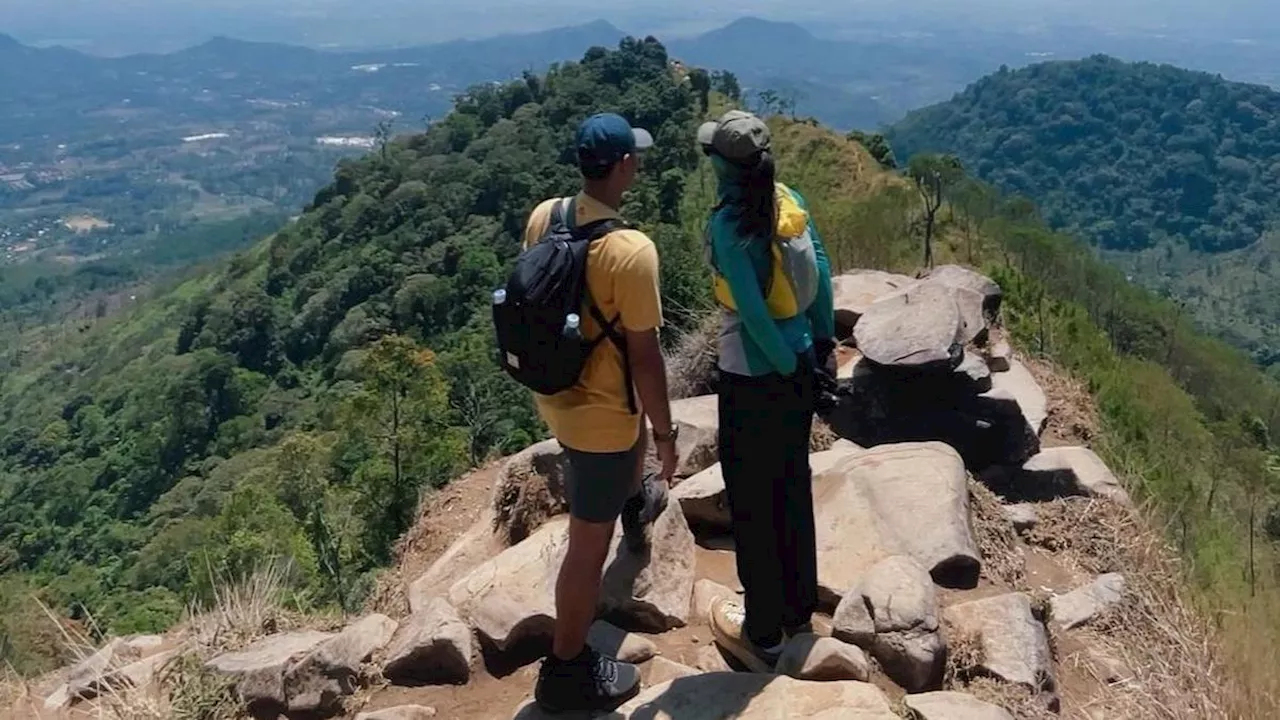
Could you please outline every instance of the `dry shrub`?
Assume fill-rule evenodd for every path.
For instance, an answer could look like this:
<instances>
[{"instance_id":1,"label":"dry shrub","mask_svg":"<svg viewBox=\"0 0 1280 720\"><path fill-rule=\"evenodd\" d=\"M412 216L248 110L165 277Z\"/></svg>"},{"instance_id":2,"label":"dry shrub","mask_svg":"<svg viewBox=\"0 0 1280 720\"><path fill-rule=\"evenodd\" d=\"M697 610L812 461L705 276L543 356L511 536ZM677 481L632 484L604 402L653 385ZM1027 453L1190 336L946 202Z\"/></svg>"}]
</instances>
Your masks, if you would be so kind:
<instances>
[{"instance_id":1,"label":"dry shrub","mask_svg":"<svg viewBox=\"0 0 1280 720\"><path fill-rule=\"evenodd\" d=\"M239 649L261 638L300 625L302 618L285 610L283 606L287 581L292 565L287 562L268 562L241 581L220 581L213 584L213 601L205 608L190 606L184 621L179 625L178 634L203 649L214 651L229 651Z\"/></svg>"},{"instance_id":2,"label":"dry shrub","mask_svg":"<svg viewBox=\"0 0 1280 720\"><path fill-rule=\"evenodd\" d=\"M1124 600L1099 619L1086 636L1093 635L1094 647L1117 659L1135 675L1131 682L1102 685L1102 694L1095 699L1098 706L1108 708L1108 717L1177 719L1190 718L1209 720L1229 717L1225 708L1231 688L1212 641L1212 634L1187 597L1182 569L1175 551L1149 526L1139 512L1110 501L1074 498L1043 505L1039 525L1029 535L1029 540L1057 552L1064 559L1091 573L1122 572L1127 580Z\"/></svg>"},{"instance_id":3,"label":"dry shrub","mask_svg":"<svg viewBox=\"0 0 1280 720\"><path fill-rule=\"evenodd\" d=\"M960 688L976 677L979 667L983 662L985 657L979 636L973 633L962 631L950 623L944 621L943 635L947 638L947 654L944 678L944 686L948 688Z\"/></svg>"},{"instance_id":4,"label":"dry shrub","mask_svg":"<svg viewBox=\"0 0 1280 720\"><path fill-rule=\"evenodd\" d=\"M713 393L716 373L717 345L720 318L716 312L710 312L700 321L697 328L682 335L666 359L670 399L675 400L700 396Z\"/></svg>"},{"instance_id":5,"label":"dry shrub","mask_svg":"<svg viewBox=\"0 0 1280 720\"><path fill-rule=\"evenodd\" d=\"M170 709L170 714L166 716L175 720L234 720L240 717L240 705L233 688L224 677L206 667L201 652L189 652L176 657L161 674L160 680L167 691Z\"/></svg>"},{"instance_id":6,"label":"dry shrub","mask_svg":"<svg viewBox=\"0 0 1280 720\"><path fill-rule=\"evenodd\" d=\"M567 511L564 489L564 461L562 457L554 456L539 458L530 453L522 453L511 458L501 469L493 500L495 513L494 528L503 533L508 544L514 545L522 541L544 524L549 518Z\"/></svg>"},{"instance_id":7,"label":"dry shrub","mask_svg":"<svg viewBox=\"0 0 1280 720\"><path fill-rule=\"evenodd\" d=\"M988 677L978 677L964 685L963 691L981 700L1003 708L1019 720L1058 720L1060 716L1050 709L1048 701L1052 696L1035 692L1024 686L1008 684Z\"/></svg>"},{"instance_id":8,"label":"dry shrub","mask_svg":"<svg viewBox=\"0 0 1280 720\"><path fill-rule=\"evenodd\" d=\"M810 452L814 453L828 450L841 438L830 426L826 421L815 417L810 436Z\"/></svg>"},{"instance_id":9,"label":"dry shrub","mask_svg":"<svg viewBox=\"0 0 1280 720\"><path fill-rule=\"evenodd\" d=\"M1025 589L1025 561L1014 527L1005 515L1000 499L988 488L971 477L968 482L971 504L971 514L974 532L982 558L982 574L992 581L1020 590Z\"/></svg>"}]
</instances>

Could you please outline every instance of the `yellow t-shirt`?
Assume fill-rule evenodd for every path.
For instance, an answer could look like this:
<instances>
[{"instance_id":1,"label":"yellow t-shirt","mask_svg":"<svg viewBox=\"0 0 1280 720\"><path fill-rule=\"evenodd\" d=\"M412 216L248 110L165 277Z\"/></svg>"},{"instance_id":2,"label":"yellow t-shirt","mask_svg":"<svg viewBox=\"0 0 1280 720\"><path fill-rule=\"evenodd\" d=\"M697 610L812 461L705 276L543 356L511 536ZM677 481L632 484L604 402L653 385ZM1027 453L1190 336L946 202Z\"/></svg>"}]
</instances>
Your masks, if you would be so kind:
<instances>
[{"instance_id":1,"label":"yellow t-shirt","mask_svg":"<svg viewBox=\"0 0 1280 720\"><path fill-rule=\"evenodd\" d=\"M565 446L579 451L601 453L620 452L630 449L639 438L640 416L631 414L628 406L623 355L611 341L603 340L587 359L578 385L554 396L534 395L541 416L557 439ZM629 229L618 229L591 244L588 254L586 280L588 293L607 320L620 315L619 330L641 332L662 327L662 313L659 283L659 261L655 245L644 233ZM602 219L619 217L616 210L583 193L576 195L575 227ZM531 214L522 241L526 248L538 242L549 226L552 209L559 199L543 201ZM601 334L601 328L585 307L581 314L584 337L595 338Z\"/></svg>"}]
</instances>

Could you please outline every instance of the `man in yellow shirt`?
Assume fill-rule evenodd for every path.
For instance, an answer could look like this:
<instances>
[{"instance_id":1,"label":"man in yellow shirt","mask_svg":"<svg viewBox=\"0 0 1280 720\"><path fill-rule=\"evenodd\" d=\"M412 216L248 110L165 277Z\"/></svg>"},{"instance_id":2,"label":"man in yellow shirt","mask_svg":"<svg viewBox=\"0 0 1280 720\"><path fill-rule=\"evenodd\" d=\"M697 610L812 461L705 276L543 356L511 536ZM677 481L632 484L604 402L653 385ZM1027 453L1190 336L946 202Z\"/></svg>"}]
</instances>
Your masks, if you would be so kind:
<instances>
[{"instance_id":1,"label":"man in yellow shirt","mask_svg":"<svg viewBox=\"0 0 1280 720\"><path fill-rule=\"evenodd\" d=\"M598 338L604 331L595 314L622 331L617 342L606 340L596 345L586 362L577 385L553 396L534 394L539 413L564 448L569 462L568 490L570 511L569 545L556 585L556 623L552 653L543 661L535 694L538 704L548 712L610 710L639 692L639 668L599 654L584 643L598 606L601 576L617 520L621 514L628 548L634 552L644 548L644 525L660 513L676 463L675 432L670 415L665 366L657 335L662 322L658 256L654 243L640 231L620 227L591 243L586 258L586 306L581 314L583 337ZM623 195L635 180L642 150L653 144L649 132L632 128L624 118L607 112L587 119L578 130L575 143L584 189L573 198L545 200L530 215L523 241L526 248L538 243L548 231L554 213L562 212L569 226L577 228L602 220L617 218ZM650 418L656 451L663 466L661 477L641 481L646 445L640 408Z\"/></svg>"}]
</instances>

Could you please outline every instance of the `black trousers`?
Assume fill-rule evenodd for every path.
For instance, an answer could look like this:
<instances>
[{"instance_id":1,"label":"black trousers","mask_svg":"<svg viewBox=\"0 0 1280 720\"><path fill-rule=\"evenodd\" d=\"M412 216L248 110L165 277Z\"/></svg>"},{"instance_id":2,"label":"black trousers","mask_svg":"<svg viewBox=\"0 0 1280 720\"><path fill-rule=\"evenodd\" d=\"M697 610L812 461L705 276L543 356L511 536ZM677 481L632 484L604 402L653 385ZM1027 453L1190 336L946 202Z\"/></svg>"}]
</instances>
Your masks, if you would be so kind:
<instances>
[{"instance_id":1,"label":"black trousers","mask_svg":"<svg viewBox=\"0 0 1280 720\"><path fill-rule=\"evenodd\" d=\"M817 607L817 563L809 441L814 412L812 371L803 367L792 378L776 375L749 377L720 372L719 396L719 453L731 512L739 578L745 590L746 621L745 634L755 644L769 648L781 641L781 629L806 624Z\"/></svg>"}]
</instances>

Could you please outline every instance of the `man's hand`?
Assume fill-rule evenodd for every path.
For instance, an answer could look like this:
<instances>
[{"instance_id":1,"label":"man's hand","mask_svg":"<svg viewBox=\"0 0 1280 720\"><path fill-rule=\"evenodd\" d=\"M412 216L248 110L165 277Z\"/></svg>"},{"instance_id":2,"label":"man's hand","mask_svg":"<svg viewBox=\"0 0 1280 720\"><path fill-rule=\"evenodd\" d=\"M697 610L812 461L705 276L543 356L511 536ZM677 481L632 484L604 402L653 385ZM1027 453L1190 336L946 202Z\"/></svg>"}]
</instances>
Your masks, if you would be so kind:
<instances>
[{"instance_id":1,"label":"man's hand","mask_svg":"<svg viewBox=\"0 0 1280 720\"><path fill-rule=\"evenodd\" d=\"M678 461L675 437L671 437L661 440L655 439L655 447L657 454L662 466L661 477L669 486L673 480Z\"/></svg>"}]
</instances>

